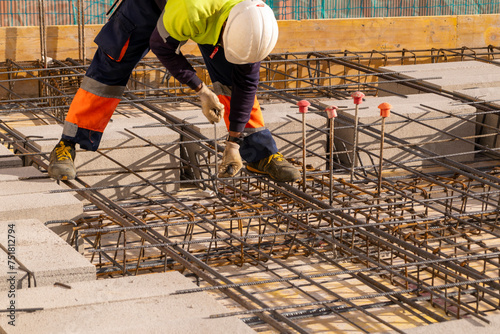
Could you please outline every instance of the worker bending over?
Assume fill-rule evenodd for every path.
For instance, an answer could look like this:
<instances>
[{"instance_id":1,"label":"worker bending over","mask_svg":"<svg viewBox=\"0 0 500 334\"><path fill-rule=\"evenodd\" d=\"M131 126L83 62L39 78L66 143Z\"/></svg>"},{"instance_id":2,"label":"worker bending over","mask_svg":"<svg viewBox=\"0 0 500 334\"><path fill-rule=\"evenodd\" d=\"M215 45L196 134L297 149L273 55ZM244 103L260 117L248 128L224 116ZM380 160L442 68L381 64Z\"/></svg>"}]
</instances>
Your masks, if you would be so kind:
<instances>
[{"instance_id":1,"label":"worker bending over","mask_svg":"<svg viewBox=\"0 0 500 334\"><path fill-rule=\"evenodd\" d=\"M260 62L274 49L278 36L278 26L272 10L260 0L123 0L95 39L98 48L77 92L70 106L65 122L61 139L51 153L48 174L55 179L74 179L76 175L74 163L76 142L83 149L94 151L98 149L102 135L123 94L131 73L139 61L151 50L176 79L196 91L201 101L203 114L212 124L224 118L229 133L219 171L219 177L230 177L236 175L243 165L242 159L247 162L247 169L253 172L269 175L274 180L286 182L297 181L301 174L279 153L271 133L265 126L262 112L256 97L259 78ZM204 59L215 93L206 86L180 51L181 46L190 39L197 43Z\"/></svg>"}]
</instances>

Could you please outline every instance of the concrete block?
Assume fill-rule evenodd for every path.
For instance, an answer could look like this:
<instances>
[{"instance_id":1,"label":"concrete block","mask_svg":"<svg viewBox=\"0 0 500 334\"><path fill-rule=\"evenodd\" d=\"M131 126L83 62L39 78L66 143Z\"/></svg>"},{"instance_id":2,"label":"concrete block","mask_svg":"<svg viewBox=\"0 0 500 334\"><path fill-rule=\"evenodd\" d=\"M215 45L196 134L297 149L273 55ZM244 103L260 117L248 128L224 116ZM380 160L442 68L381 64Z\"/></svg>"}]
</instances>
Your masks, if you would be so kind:
<instances>
[{"instance_id":1,"label":"concrete block","mask_svg":"<svg viewBox=\"0 0 500 334\"><path fill-rule=\"evenodd\" d=\"M381 130L381 119L378 105L384 102L390 103L393 107L390 117L386 119L386 133L411 143L416 144L438 155L445 155L458 154L449 158L461 162L472 161L474 157L474 148L473 139L468 143L461 141L446 141L454 138L448 135L449 134L461 137L474 136L475 132L475 124L455 117L449 117L445 114L425 107L420 104L460 116L470 121L475 120L475 108L467 105L457 105L454 101L435 94L420 94L418 95L410 95L406 98L394 96L390 97L368 97L358 110L358 119L360 127L368 124L378 130ZM355 110L353 106L348 109L341 110L337 113L352 120L352 124L343 124L337 119L335 123L335 145L338 151L353 149L354 135L354 118ZM378 164L378 159L380 147L380 137L375 137L359 132L358 145L360 150L358 163L364 166ZM386 141L384 148L384 158L393 160L397 162L404 162L409 166L420 166L430 164L412 153L406 152L400 148L391 147ZM350 166L350 154L338 154L342 163ZM371 151L375 155L371 160L369 155L361 150ZM345 101L329 101L333 104L345 104Z\"/></svg>"},{"instance_id":2,"label":"concrete block","mask_svg":"<svg viewBox=\"0 0 500 334\"><path fill-rule=\"evenodd\" d=\"M500 122L500 117L498 113L486 113L484 114L478 113L477 118L477 122L485 125L486 126L476 125L476 134L483 136L478 141L479 144L492 148L500 148L500 139L498 133ZM492 105L497 109L500 109L500 86L495 87L481 88L473 88L458 90L454 93L460 94L468 98L478 101L485 101Z\"/></svg>"},{"instance_id":3,"label":"concrete block","mask_svg":"<svg viewBox=\"0 0 500 334\"><path fill-rule=\"evenodd\" d=\"M56 183L52 180L40 178L39 180L34 179L28 182L28 180L20 180L20 178L39 177L45 177L45 174L30 165L29 167L23 167L0 169L0 185L2 185L0 192L4 192L7 195L12 195L14 192L18 194L22 193L16 187L12 186L18 184L27 191L24 193L34 193L32 184L42 192L52 189L56 190L62 188L56 185ZM64 240L71 244L74 234L72 225L61 223L53 225L53 224L48 225L49 229L51 230ZM67 217L63 217L64 220L71 219L71 215L77 216L82 213L82 204L77 204L77 209L74 213ZM2 183L8 181L18 181L15 183Z\"/></svg>"},{"instance_id":4,"label":"concrete block","mask_svg":"<svg viewBox=\"0 0 500 334\"><path fill-rule=\"evenodd\" d=\"M190 110L182 110L182 112L173 112L169 114L176 119L178 124L185 124L184 126L195 131L210 140L213 140L216 132L220 148L224 148L224 141L228 133L224 121L214 124L210 124L199 109L192 109ZM181 138L182 153L186 155L184 158L199 167L186 171L193 179L205 179L216 172L215 169L215 157L213 154L209 155L205 149L195 142L199 138L194 138L188 135L183 135ZM222 155L220 152L219 162Z\"/></svg>"},{"instance_id":5,"label":"concrete block","mask_svg":"<svg viewBox=\"0 0 500 334\"><path fill-rule=\"evenodd\" d=\"M42 221L72 219L82 214L83 210L83 204L73 196L67 193L34 193L32 194L23 194L3 196L0 199L1 203L0 208L0 221L36 218Z\"/></svg>"},{"instance_id":6,"label":"concrete block","mask_svg":"<svg viewBox=\"0 0 500 334\"><path fill-rule=\"evenodd\" d=\"M197 132L210 139L214 139L214 124L210 124L207 120L203 114L200 109L189 109L187 110L177 111L169 113L169 115L176 119L178 124L185 124L186 127L192 129ZM227 136L227 130L224 121L219 121L221 122L215 124L217 131L217 136L220 138ZM186 138L186 140L193 140L193 138Z\"/></svg>"},{"instance_id":7,"label":"concrete block","mask_svg":"<svg viewBox=\"0 0 500 334\"><path fill-rule=\"evenodd\" d=\"M21 180L18 178L37 177L44 176L44 174L34 167L24 167L0 169L0 220L6 220L27 219L35 217L42 220L43 222L51 220L69 220L75 218L83 213L83 204L70 193L50 194L50 190L59 190L63 188L57 185L54 181L46 178L25 180ZM73 231L72 227L68 228L61 224L56 225L50 225L50 229L69 243L73 238Z\"/></svg>"},{"instance_id":8,"label":"concrete block","mask_svg":"<svg viewBox=\"0 0 500 334\"><path fill-rule=\"evenodd\" d=\"M296 106L288 103L280 103L278 104L267 104L262 106L264 118L268 129L272 132L279 150L287 158L292 158L303 163L302 131L302 116ZM307 150L314 153L308 153L306 157L306 164L322 170L326 167L327 156L326 151L328 144L328 119L315 113L306 113L306 142Z\"/></svg>"},{"instance_id":9,"label":"concrete block","mask_svg":"<svg viewBox=\"0 0 500 334\"><path fill-rule=\"evenodd\" d=\"M293 108L292 104L271 104L261 105L266 127L272 132L278 148L283 155L288 159L293 158L302 163L303 158L302 151L302 125L301 121L302 117L297 108ZM307 144L308 150L315 152L318 156L309 154L307 158L307 163L317 168L325 167L325 162L327 138L326 133L319 132L314 130L315 128L326 129L327 123L326 118L312 113L306 115L307 128ZM208 138L214 138L214 126L208 123L199 110L184 111L178 116L173 114L174 117L178 117L180 123L183 119L192 128ZM195 161L210 161L210 163L214 163L213 159L209 160L205 153L202 150L194 148L192 144L187 144L192 157L203 155L203 159L197 157ZM223 140L227 134L226 126L222 123L217 123L217 136ZM294 120L287 116L291 116L300 121Z\"/></svg>"},{"instance_id":10,"label":"concrete block","mask_svg":"<svg viewBox=\"0 0 500 334\"><path fill-rule=\"evenodd\" d=\"M45 175L37 169L31 166L23 167L4 168L0 169L0 182L9 181L17 181L21 178L32 177L40 177Z\"/></svg>"},{"instance_id":11,"label":"concrete block","mask_svg":"<svg viewBox=\"0 0 500 334\"><path fill-rule=\"evenodd\" d=\"M0 169L4 168L15 167L21 167L22 165L22 161L20 157L15 156L13 152L3 145L0 144Z\"/></svg>"},{"instance_id":12,"label":"concrete block","mask_svg":"<svg viewBox=\"0 0 500 334\"><path fill-rule=\"evenodd\" d=\"M95 187L126 185L140 183L145 183L140 178L129 173L127 169L138 171L140 175L151 182L179 181L180 177L180 162L177 158L180 154L178 142L180 137L176 132L166 127L160 125L151 118L147 117L135 118L120 118L108 124L101 141L100 148L109 159L97 152L77 152L75 162L80 179ZM43 126L16 128L17 132L25 136L32 135L56 139L35 142L36 146L43 152L51 152L62 132L62 127L58 125L46 125ZM103 194L113 199L118 199L130 196L131 192L137 192L146 196L155 191L150 187L132 187L100 190ZM179 189L178 183L167 183L158 187L165 191L174 191ZM157 148L138 138L134 134L146 139L166 150L169 154ZM135 134L127 132L129 130Z\"/></svg>"},{"instance_id":13,"label":"concrete block","mask_svg":"<svg viewBox=\"0 0 500 334\"><path fill-rule=\"evenodd\" d=\"M16 306L24 308L44 308L33 313L17 312L15 320L15 327L8 324L9 317L0 317L0 333L35 333L42 334L73 333L180 333L184 334L197 333L256 333L251 328L235 317L209 318L210 315L229 312L229 310L217 302L214 296L203 292L179 295L170 295L177 290L195 288L195 284L177 272L168 272L149 275L75 283L70 284L71 289L54 286L18 290L16 296ZM0 303L8 306L9 300L6 293L0 293Z\"/></svg>"},{"instance_id":14,"label":"concrete block","mask_svg":"<svg viewBox=\"0 0 500 334\"><path fill-rule=\"evenodd\" d=\"M451 62L411 65L392 66L382 67L379 69L389 72L403 72L399 75L404 78L421 79L426 83L438 89L453 91L462 89L500 86L500 68L498 66L477 61L464 61L462 62ZM418 93L418 90L413 89L397 83L383 83L378 86L391 92L380 91L378 96L384 96L393 95L390 92L406 95Z\"/></svg>"},{"instance_id":15,"label":"concrete block","mask_svg":"<svg viewBox=\"0 0 500 334\"><path fill-rule=\"evenodd\" d=\"M0 188L0 197L5 196L12 196L22 194L44 193L53 190L58 190L62 188L56 183L52 180L48 179L32 179L34 180L10 181L5 181L4 185L9 185Z\"/></svg>"},{"instance_id":16,"label":"concrete block","mask_svg":"<svg viewBox=\"0 0 500 334\"><path fill-rule=\"evenodd\" d=\"M50 179L41 179L19 180L19 176L37 176L43 174L32 167L23 167L17 172L13 169L0 169L0 221L36 218L44 222L50 220L73 219L83 213L83 204L72 193L50 193L50 191L63 189L56 182Z\"/></svg>"},{"instance_id":17,"label":"concrete block","mask_svg":"<svg viewBox=\"0 0 500 334\"><path fill-rule=\"evenodd\" d=\"M30 287L52 285L56 282L67 283L96 279L95 267L73 248L46 227L41 221L34 219L24 220L5 220L0 222L0 244L2 248L0 263L5 269L0 274L15 277L15 283L16 289ZM16 264L8 261L5 250L13 251L16 259ZM6 279L0 279L0 290L7 291L9 283ZM32 273L31 275L18 268L20 265Z\"/></svg>"}]
</instances>

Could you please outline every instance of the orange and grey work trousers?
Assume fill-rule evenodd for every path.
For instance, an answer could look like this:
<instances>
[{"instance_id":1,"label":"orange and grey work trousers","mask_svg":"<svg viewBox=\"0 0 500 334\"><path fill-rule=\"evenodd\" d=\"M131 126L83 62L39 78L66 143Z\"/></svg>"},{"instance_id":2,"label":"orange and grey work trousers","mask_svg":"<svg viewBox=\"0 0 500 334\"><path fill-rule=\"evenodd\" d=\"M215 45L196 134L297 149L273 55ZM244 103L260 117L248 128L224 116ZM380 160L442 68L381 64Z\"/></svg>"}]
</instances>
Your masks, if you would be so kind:
<instances>
[{"instance_id":1,"label":"orange and grey work trousers","mask_svg":"<svg viewBox=\"0 0 500 334\"><path fill-rule=\"evenodd\" d=\"M205 64L213 85L214 92L218 95L219 99L225 106L224 120L228 129L231 121L236 121L240 123L246 123L243 133L243 142L240 147L240 154L243 159L248 162L254 162L268 157L278 152L277 146L271 133L265 126L261 108L256 98L254 98L252 107L252 100L243 102L235 100L231 102L232 86L238 82L234 80L233 70L234 64L228 62L225 57L223 48L217 48L211 45L198 45L204 59ZM251 111L248 115L231 113L230 109L230 105L236 103L247 103Z\"/></svg>"},{"instance_id":2,"label":"orange and grey work trousers","mask_svg":"<svg viewBox=\"0 0 500 334\"><path fill-rule=\"evenodd\" d=\"M133 70L137 64L149 51L149 38L155 28L162 11L155 0L124 0L96 37L95 41L98 48L77 92L70 106L64 125L62 138L79 144L80 148L94 151L98 149L103 133L124 93L126 85ZM265 128L260 107L256 99L245 130L245 135L240 151L242 158L248 162L254 162L272 155L278 151L271 133ZM225 73L230 66L221 53L215 62L208 58L204 60L212 62L207 68L213 82L218 81L223 82L223 86L230 89L231 83L226 81L225 77L219 78L217 73ZM225 116L230 114L230 92L217 92L221 101L225 106ZM200 47L201 52L205 54L204 49ZM228 117L226 116L226 125L228 126Z\"/></svg>"}]
</instances>

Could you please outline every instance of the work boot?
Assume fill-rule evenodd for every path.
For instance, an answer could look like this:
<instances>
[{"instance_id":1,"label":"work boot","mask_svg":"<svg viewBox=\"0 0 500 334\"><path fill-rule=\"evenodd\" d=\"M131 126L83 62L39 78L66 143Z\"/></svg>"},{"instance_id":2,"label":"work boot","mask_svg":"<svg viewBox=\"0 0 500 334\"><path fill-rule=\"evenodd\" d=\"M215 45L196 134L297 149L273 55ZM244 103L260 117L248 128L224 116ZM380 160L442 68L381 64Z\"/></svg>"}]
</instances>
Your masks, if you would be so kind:
<instances>
[{"instance_id":1,"label":"work boot","mask_svg":"<svg viewBox=\"0 0 500 334\"><path fill-rule=\"evenodd\" d=\"M57 180L73 180L76 175L76 170L74 164L75 154L76 156L75 148L75 144L62 138L52 151L50 155L50 160L49 164L48 171L49 176Z\"/></svg>"},{"instance_id":2,"label":"work boot","mask_svg":"<svg viewBox=\"0 0 500 334\"><path fill-rule=\"evenodd\" d=\"M247 169L252 172L269 175L273 179L280 182L292 182L297 181L300 177L300 172L289 163L284 157L281 153L277 152L277 153L270 156L259 161L255 162L247 163Z\"/></svg>"}]
</instances>

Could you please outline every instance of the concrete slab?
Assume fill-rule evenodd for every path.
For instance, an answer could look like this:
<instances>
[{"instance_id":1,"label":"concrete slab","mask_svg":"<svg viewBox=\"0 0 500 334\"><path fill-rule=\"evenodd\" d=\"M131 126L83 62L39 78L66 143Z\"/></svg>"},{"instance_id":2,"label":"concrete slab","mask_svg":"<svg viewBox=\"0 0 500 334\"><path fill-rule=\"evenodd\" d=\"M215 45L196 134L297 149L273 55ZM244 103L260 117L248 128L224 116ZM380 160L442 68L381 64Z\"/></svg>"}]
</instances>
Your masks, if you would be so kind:
<instances>
[{"instance_id":1,"label":"concrete slab","mask_svg":"<svg viewBox=\"0 0 500 334\"><path fill-rule=\"evenodd\" d=\"M485 126L476 126L476 134L484 136L479 139L479 144L492 148L500 148L500 139L498 135L500 120L498 113L477 114L477 116L477 122L487 125ZM476 101L484 101L498 109L500 109L500 86L495 87L462 89L453 92L459 94Z\"/></svg>"},{"instance_id":2,"label":"concrete slab","mask_svg":"<svg viewBox=\"0 0 500 334\"><path fill-rule=\"evenodd\" d=\"M379 69L390 72L401 72L402 78L424 79L423 81L438 89L453 91L461 89L500 86L500 67L495 65L476 61L465 61L461 62L450 62L426 64L393 66L382 67ZM396 93L405 95L418 93L418 91L396 83L379 84L379 87ZM379 96L393 95L387 92L380 91Z\"/></svg>"},{"instance_id":3,"label":"concrete slab","mask_svg":"<svg viewBox=\"0 0 500 334\"><path fill-rule=\"evenodd\" d=\"M16 292L15 305L19 308L44 308L33 313L19 312L15 314L15 327L7 323L12 320L7 317L0 317L0 333L35 333L42 334L73 333L183 333L256 333L252 329L235 317L209 319L210 315L228 312L228 309L217 302L213 295L201 292L192 294L170 295L173 291L197 287L193 283L178 272L165 273L101 280L90 282L79 282L70 284L71 289L54 286L20 290ZM0 293L0 303L8 306L10 301L6 293Z\"/></svg>"},{"instance_id":4,"label":"concrete slab","mask_svg":"<svg viewBox=\"0 0 500 334\"><path fill-rule=\"evenodd\" d=\"M179 136L176 132L166 127L160 125L151 118L147 117L135 118L119 118L110 123L104 132L100 147L109 159L96 152L78 152L75 161L78 173L82 180L93 186L113 186L140 183L144 183L141 179L126 172L128 168L137 172L146 179L152 182L178 181L180 177L180 161L173 156L180 156L180 149L178 144ZM62 127L58 125L45 125L43 126L15 128L17 132L25 136L40 136L44 138L57 138L53 140L47 140L35 142L36 146L43 152L51 152L62 132ZM113 199L128 197L132 191L148 195L139 188L120 189L107 189L100 191L105 195ZM167 183L160 186L164 191L174 191L179 189L178 183ZM147 146L146 142L133 135L135 134L146 139L166 150L169 154L155 147Z\"/></svg>"},{"instance_id":5,"label":"concrete slab","mask_svg":"<svg viewBox=\"0 0 500 334\"><path fill-rule=\"evenodd\" d=\"M421 147L439 155L453 155L450 159L461 162L472 161L474 157L474 144L461 141L450 141L452 135L461 137L474 136L475 132L475 124L455 117L449 117L445 114L422 106L422 104L455 115L459 115L464 118L471 121L475 119L475 108L467 105L457 105L453 100L434 94L421 94L419 95L410 95L406 98L396 96L388 97L368 97L360 106L358 113L359 125L369 125L380 131L381 127L381 119L378 105L384 102L388 102L393 106L391 115L386 121L386 133L407 141L411 143L421 143ZM378 164L378 158L380 147L380 138L367 135L359 132L358 143L359 148L372 152L376 155L371 160L369 154L360 151L358 164L367 165ZM384 149L384 158L400 162L404 161L407 166L422 166L431 162L421 160L412 153L406 152L399 148L390 147L386 142ZM336 121L335 138L335 145L338 151L352 150L354 139L354 128ZM340 110L338 114L349 118L354 122L355 111L353 106L348 109ZM338 155L343 163L350 166L350 159L351 153ZM345 101L328 101L332 104L346 105ZM417 158L417 161L410 161Z\"/></svg>"},{"instance_id":6,"label":"concrete slab","mask_svg":"<svg viewBox=\"0 0 500 334\"><path fill-rule=\"evenodd\" d=\"M22 161L20 157L15 156L13 152L3 145L0 144L0 169L2 168L17 167L21 167L22 165Z\"/></svg>"},{"instance_id":7,"label":"concrete slab","mask_svg":"<svg viewBox=\"0 0 500 334\"><path fill-rule=\"evenodd\" d=\"M52 285L56 282L65 283L96 279L95 267L72 247L51 231L41 221L33 219L25 220L9 220L0 222L0 246L4 250L0 252L0 264L5 270L1 270L1 275L14 276L16 289L30 287ZM0 290L8 290L10 283L6 279L0 279ZM6 250L14 254L16 263L8 260ZM30 275L17 267L26 267L32 274Z\"/></svg>"}]
</instances>

